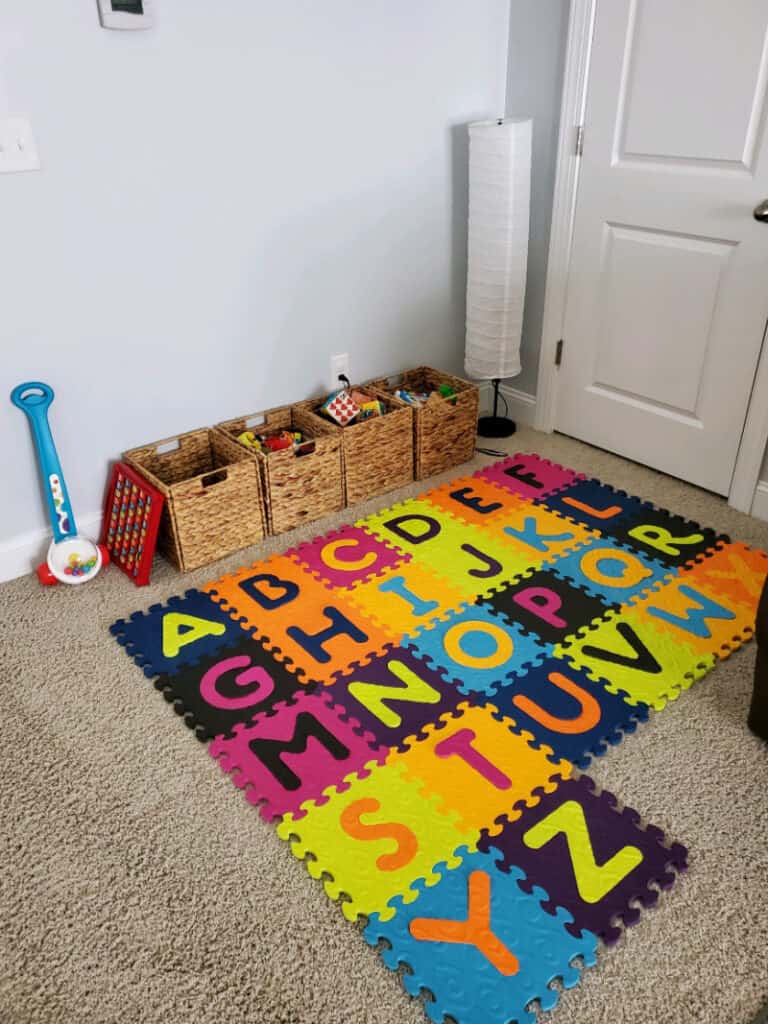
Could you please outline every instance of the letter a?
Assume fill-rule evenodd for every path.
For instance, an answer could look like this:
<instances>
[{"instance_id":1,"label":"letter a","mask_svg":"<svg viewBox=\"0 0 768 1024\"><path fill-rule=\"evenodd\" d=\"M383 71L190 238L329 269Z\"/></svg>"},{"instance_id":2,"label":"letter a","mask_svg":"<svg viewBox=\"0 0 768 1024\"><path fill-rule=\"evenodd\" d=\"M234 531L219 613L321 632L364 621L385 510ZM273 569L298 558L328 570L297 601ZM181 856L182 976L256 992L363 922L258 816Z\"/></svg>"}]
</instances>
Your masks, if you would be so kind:
<instances>
[{"instance_id":1,"label":"letter a","mask_svg":"<svg viewBox=\"0 0 768 1024\"><path fill-rule=\"evenodd\" d=\"M176 658L182 648L207 636L221 636L227 631L224 624L190 615L176 612L169 612L164 616L162 624L162 650L165 658Z\"/></svg>"}]
</instances>

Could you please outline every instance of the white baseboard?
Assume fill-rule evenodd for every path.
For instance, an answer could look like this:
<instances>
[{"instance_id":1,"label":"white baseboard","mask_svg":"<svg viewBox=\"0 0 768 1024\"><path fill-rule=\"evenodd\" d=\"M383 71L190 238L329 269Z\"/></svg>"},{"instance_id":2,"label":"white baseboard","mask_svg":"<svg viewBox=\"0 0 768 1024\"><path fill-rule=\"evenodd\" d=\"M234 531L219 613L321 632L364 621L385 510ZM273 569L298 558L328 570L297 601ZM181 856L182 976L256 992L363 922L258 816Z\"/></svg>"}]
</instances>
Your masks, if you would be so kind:
<instances>
[{"instance_id":1,"label":"white baseboard","mask_svg":"<svg viewBox=\"0 0 768 1024\"><path fill-rule=\"evenodd\" d=\"M517 389L506 383L502 383L499 390L501 395L506 399L509 409L509 417L522 425L533 426L536 407L536 396ZM480 415L492 413L493 393L493 385L489 380L479 385L480 395ZM504 414L503 403L501 403L501 414Z\"/></svg>"},{"instance_id":2,"label":"white baseboard","mask_svg":"<svg viewBox=\"0 0 768 1024\"><path fill-rule=\"evenodd\" d=\"M762 520L768 521L768 480L762 480L758 482L751 509L751 515Z\"/></svg>"},{"instance_id":3,"label":"white baseboard","mask_svg":"<svg viewBox=\"0 0 768 1024\"><path fill-rule=\"evenodd\" d=\"M33 572L39 564L43 562L52 536L51 529L39 529L12 538L0 544L0 582L11 580ZM77 519L77 529L90 539L96 540L100 535L102 518L102 514L98 513L89 517Z\"/></svg>"}]
</instances>

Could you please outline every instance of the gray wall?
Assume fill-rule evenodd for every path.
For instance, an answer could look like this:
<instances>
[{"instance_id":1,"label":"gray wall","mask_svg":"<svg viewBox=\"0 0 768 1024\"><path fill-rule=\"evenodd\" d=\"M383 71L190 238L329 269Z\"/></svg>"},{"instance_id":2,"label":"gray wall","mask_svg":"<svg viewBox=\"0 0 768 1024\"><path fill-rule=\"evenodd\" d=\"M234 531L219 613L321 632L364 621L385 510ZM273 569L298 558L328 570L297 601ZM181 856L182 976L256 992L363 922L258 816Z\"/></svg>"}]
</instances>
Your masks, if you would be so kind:
<instances>
[{"instance_id":1,"label":"gray wall","mask_svg":"<svg viewBox=\"0 0 768 1024\"><path fill-rule=\"evenodd\" d=\"M515 388L533 394L536 390L554 181L562 80L570 0L511 0L507 81L506 112L508 116L530 116L534 118L533 141L531 230L525 310L521 353L522 373L510 382Z\"/></svg>"},{"instance_id":2,"label":"gray wall","mask_svg":"<svg viewBox=\"0 0 768 1024\"><path fill-rule=\"evenodd\" d=\"M78 521L98 516L109 458L135 445L315 394L327 384L330 354L349 352L351 375L358 380L421 362L462 369L466 272L466 124L497 115L504 103L509 0L349 0L261 3L254 0L162 0L155 28L147 32L111 32L100 29L95 0L0 0L0 113L27 113L41 154L42 171L0 177L0 438L0 473L5 487L0 509L0 558L46 525L27 423L6 398L13 385L32 378L48 381L58 394L50 416Z\"/></svg>"}]
</instances>

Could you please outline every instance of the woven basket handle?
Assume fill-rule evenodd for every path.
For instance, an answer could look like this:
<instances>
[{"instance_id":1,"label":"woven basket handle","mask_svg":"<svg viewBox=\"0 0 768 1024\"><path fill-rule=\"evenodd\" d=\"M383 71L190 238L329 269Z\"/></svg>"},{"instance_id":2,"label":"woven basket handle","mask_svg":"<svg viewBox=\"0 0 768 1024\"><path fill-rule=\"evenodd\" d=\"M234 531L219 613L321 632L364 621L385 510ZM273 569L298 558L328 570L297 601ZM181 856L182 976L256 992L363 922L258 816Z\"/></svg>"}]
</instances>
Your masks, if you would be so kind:
<instances>
[{"instance_id":1,"label":"woven basket handle","mask_svg":"<svg viewBox=\"0 0 768 1024\"><path fill-rule=\"evenodd\" d=\"M163 456L171 454L179 450L183 445L182 439L178 437L164 441L156 446L154 454L158 456Z\"/></svg>"},{"instance_id":2,"label":"woven basket handle","mask_svg":"<svg viewBox=\"0 0 768 1024\"><path fill-rule=\"evenodd\" d=\"M204 490L214 486L219 483L224 482L228 477L228 470L223 468L217 470L200 477L200 483Z\"/></svg>"},{"instance_id":3,"label":"woven basket handle","mask_svg":"<svg viewBox=\"0 0 768 1024\"><path fill-rule=\"evenodd\" d=\"M312 454L316 448L316 444L314 440L308 440L296 446L294 453L295 457L299 458L300 457Z\"/></svg>"}]
</instances>

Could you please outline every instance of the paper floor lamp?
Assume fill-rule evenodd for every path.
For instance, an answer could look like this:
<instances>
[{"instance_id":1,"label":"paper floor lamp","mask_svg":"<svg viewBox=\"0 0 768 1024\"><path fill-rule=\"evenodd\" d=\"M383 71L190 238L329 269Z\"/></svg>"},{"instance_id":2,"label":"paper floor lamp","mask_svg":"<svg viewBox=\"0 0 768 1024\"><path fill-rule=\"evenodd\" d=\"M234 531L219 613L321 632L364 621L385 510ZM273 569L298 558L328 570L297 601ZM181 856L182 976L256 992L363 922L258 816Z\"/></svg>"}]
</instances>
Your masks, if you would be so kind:
<instances>
[{"instance_id":1,"label":"paper floor lamp","mask_svg":"<svg viewBox=\"0 0 768 1024\"><path fill-rule=\"evenodd\" d=\"M480 418L477 432L484 437L506 437L514 433L516 426L512 420L498 414L500 381L521 373L520 348L525 296L529 233L532 120L501 119L470 124L468 258L465 370L470 378L494 381L493 415Z\"/></svg>"}]
</instances>

